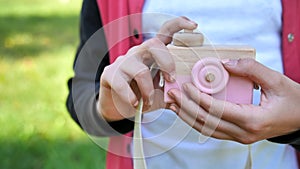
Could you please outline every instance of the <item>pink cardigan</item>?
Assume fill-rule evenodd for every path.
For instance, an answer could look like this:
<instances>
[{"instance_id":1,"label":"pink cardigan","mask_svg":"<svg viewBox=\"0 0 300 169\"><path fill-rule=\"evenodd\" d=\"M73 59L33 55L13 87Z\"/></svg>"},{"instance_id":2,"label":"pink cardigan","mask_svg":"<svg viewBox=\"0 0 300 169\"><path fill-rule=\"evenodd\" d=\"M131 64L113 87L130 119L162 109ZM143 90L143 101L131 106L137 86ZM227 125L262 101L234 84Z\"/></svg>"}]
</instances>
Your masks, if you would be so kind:
<instances>
[{"instance_id":1,"label":"pink cardigan","mask_svg":"<svg viewBox=\"0 0 300 169\"><path fill-rule=\"evenodd\" d=\"M103 25L110 23L109 26L104 26L105 34L108 45L110 57L110 63L114 62L117 57L125 54L130 47L140 44L143 40L141 33L142 31L140 14L142 11L144 0L120 0L116 1L112 0L97 0L98 6L102 19ZM300 9L300 0L282 0L283 12L282 48L283 58L284 74L300 84L300 18L298 13ZM130 150L132 132L121 136L115 136L110 138L109 149L107 153L107 169L119 169L121 168L132 169L133 167ZM119 19L118 23L113 21ZM118 41L119 39L123 39L122 41Z\"/></svg>"}]
</instances>

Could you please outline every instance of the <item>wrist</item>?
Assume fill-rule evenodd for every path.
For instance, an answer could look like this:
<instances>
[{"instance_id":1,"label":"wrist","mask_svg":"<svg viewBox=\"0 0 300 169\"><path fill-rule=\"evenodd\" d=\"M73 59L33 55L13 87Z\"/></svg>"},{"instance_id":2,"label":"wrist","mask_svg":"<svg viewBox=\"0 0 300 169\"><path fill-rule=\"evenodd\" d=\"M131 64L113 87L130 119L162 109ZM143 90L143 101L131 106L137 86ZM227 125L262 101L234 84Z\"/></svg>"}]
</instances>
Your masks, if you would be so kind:
<instances>
[{"instance_id":1,"label":"wrist","mask_svg":"<svg viewBox=\"0 0 300 169\"><path fill-rule=\"evenodd\" d=\"M121 134L125 134L133 130L134 126L134 117L132 118L126 119L126 118L118 120L109 120L103 116L103 115L100 110L100 103L99 98L96 102L96 108L98 115L104 119L109 125L112 129Z\"/></svg>"}]
</instances>

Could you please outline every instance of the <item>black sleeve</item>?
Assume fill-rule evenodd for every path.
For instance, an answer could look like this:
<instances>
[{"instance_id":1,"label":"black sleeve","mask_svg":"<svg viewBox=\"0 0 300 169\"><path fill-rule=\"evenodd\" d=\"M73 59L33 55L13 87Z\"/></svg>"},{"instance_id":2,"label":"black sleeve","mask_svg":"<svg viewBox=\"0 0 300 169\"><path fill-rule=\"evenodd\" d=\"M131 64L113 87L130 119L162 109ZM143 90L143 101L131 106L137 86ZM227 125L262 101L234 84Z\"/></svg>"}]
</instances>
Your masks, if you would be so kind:
<instances>
[{"instance_id":1,"label":"black sleeve","mask_svg":"<svg viewBox=\"0 0 300 169\"><path fill-rule=\"evenodd\" d=\"M82 6L80 18L80 43L77 49L73 67L74 68L76 62L80 52L90 37L97 31L102 27L102 23L98 9L96 0L84 0ZM66 103L67 109L70 114L72 118L78 125L86 130L89 134L96 135L106 136L111 135L115 135L116 132L111 131L101 132L96 132L100 130L94 129L88 129L90 128L101 127L104 125L99 124L99 126L83 127L79 119L74 107L74 104L72 88L72 84L74 80L74 77L69 79L68 84L69 93L67 99ZM118 133L125 134L133 129L133 121L128 119L122 120L108 123L110 127ZM97 100L99 90L99 86L100 77L104 69L109 63L109 57L107 53L99 65L95 79L95 88L96 98ZM103 48L107 48L105 41L104 35L103 31L100 33L102 38L101 41L103 41L102 46L100 45ZM95 119L98 123L107 123L106 121ZM99 118L98 116L94 115L93 118ZM93 108L92 111L96 111Z\"/></svg>"},{"instance_id":2,"label":"black sleeve","mask_svg":"<svg viewBox=\"0 0 300 169\"><path fill-rule=\"evenodd\" d=\"M289 144L293 146L293 147L299 151L300 151L300 130L297 131L286 135L285 135L272 138L268 139L269 141L277 143L285 144Z\"/></svg>"}]
</instances>

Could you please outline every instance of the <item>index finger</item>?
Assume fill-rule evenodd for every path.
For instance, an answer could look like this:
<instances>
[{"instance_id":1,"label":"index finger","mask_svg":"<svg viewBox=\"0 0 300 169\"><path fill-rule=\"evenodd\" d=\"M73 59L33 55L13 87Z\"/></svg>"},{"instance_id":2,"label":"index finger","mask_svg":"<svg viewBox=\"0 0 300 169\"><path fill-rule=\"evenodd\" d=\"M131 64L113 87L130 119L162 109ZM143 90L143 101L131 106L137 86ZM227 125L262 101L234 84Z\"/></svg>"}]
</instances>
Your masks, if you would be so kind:
<instances>
[{"instance_id":1,"label":"index finger","mask_svg":"<svg viewBox=\"0 0 300 169\"><path fill-rule=\"evenodd\" d=\"M249 105L237 104L221 100L216 99L209 95L202 92L192 84L188 83L184 85L184 88L187 93L191 98L193 100L197 103L208 112L212 115L239 126L245 126L250 119L251 121L251 115L257 110L255 106L253 105Z\"/></svg>"},{"instance_id":2,"label":"index finger","mask_svg":"<svg viewBox=\"0 0 300 169\"><path fill-rule=\"evenodd\" d=\"M172 40L172 38L173 34L183 29L187 29L192 30L196 29L198 25L194 22L188 19L187 17L182 16L177 18L176 18L168 21L163 24L156 36L165 44L169 44Z\"/></svg>"},{"instance_id":3,"label":"index finger","mask_svg":"<svg viewBox=\"0 0 300 169\"><path fill-rule=\"evenodd\" d=\"M164 75L165 79L171 82L173 81L173 77L172 77L175 73L175 63L172 56L167 48L163 42L162 42L157 38L153 38L149 40L148 40L142 44L143 48L148 52L159 68L161 70L167 73L164 73ZM143 56L149 57L149 55L145 55Z\"/></svg>"}]
</instances>

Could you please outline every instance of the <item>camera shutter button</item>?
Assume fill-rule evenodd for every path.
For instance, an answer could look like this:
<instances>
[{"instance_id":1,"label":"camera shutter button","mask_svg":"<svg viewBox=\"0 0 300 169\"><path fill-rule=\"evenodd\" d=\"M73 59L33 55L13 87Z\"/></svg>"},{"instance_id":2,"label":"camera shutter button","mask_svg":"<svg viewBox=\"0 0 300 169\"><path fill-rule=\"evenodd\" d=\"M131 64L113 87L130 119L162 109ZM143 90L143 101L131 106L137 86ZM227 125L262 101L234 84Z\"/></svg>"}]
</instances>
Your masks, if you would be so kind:
<instances>
[{"instance_id":1,"label":"camera shutter button","mask_svg":"<svg viewBox=\"0 0 300 169\"><path fill-rule=\"evenodd\" d=\"M215 79L215 75L212 73L207 73L205 77L206 81L209 82L213 82Z\"/></svg>"},{"instance_id":2,"label":"camera shutter button","mask_svg":"<svg viewBox=\"0 0 300 169\"><path fill-rule=\"evenodd\" d=\"M227 84L229 79L229 75L221 63L219 59L212 57L206 57L196 62L192 69L191 75L193 84L203 92L210 94L214 94L219 92L225 88Z\"/></svg>"},{"instance_id":3,"label":"camera shutter button","mask_svg":"<svg viewBox=\"0 0 300 169\"><path fill-rule=\"evenodd\" d=\"M204 37L202 33L197 32L193 32L193 30L184 30L184 32L178 32L173 35L173 43L175 46L190 47L202 46L203 45Z\"/></svg>"}]
</instances>

